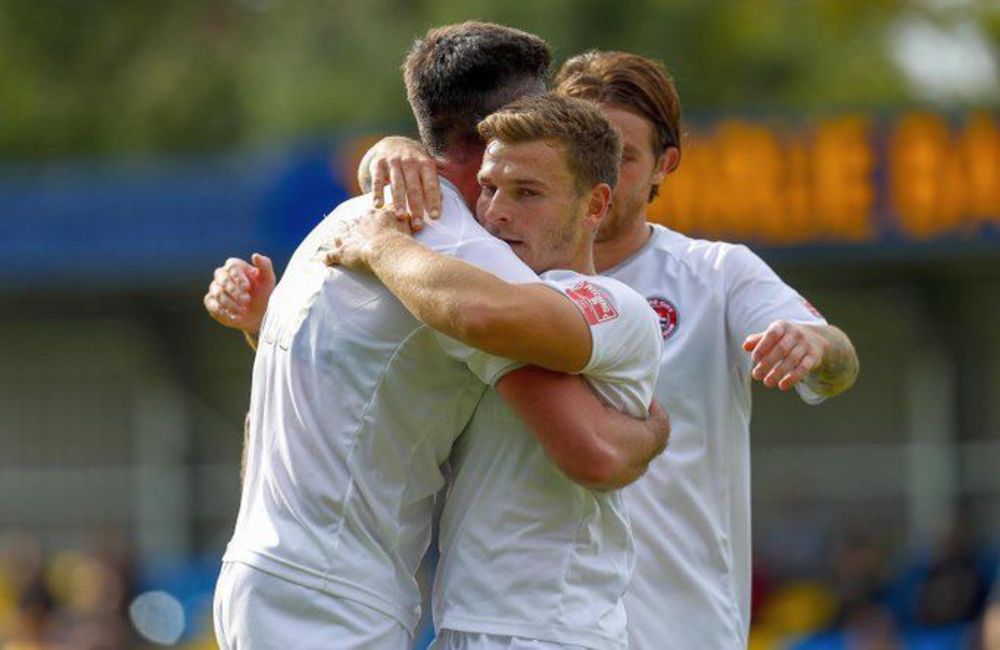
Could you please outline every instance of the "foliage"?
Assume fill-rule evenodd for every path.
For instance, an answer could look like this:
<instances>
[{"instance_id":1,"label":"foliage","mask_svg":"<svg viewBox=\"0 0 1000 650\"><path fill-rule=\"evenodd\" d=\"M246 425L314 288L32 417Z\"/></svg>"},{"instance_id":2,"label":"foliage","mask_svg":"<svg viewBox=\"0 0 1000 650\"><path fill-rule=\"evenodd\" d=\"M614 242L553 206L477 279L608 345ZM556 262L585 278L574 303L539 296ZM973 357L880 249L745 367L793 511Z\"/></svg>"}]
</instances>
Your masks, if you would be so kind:
<instances>
[{"instance_id":1,"label":"foliage","mask_svg":"<svg viewBox=\"0 0 1000 650\"><path fill-rule=\"evenodd\" d=\"M880 105L908 100L906 87L886 53L885 34L894 17L907 8L898 0L505 0L169 0L0 0L0 159L9 161L84 154L215 150L354 127L404 123L409 118L398 67L411 40L430 26L473 18L503 22L538 33L552 42L558 61L587 48L624 49L663 59L675 73L687 112L746 110L814 110L833 105ZM1000 30L997 12L982 11L982 22L996 35Z\"/></svg>"}]
</instances>

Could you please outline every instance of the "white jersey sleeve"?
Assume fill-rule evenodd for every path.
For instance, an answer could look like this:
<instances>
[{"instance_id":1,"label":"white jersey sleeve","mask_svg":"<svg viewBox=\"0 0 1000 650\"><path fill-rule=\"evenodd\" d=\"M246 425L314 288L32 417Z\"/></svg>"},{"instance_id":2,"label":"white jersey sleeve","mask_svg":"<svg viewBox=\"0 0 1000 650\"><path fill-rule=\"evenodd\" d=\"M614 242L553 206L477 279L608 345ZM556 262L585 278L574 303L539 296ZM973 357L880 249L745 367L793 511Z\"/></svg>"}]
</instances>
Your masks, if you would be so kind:
<instances>
[{"instance_id":1,"label":"white jersey sleeve","mask_svg":"<svg viewBox=\"0 0 1000 650\"><path fill-rule=\"evenodd\" d=\"M731 346L741 351L743 342L751 333L763 332L773 321L784 320L800 324L826 325L827 321L816 308L785 282L762 260L746 246L736 245L729 249L726 259L727 322ZM825 399L807 386L805 382L800 382L795 386L801 398L808 403L817 404ZM745 359L744 370L750 372L750 357L744 352L738 356Z\"/></svg>"},{"instance_id":2,"label":"white jersey sleeve","mask_svg":"<svg viewBox=\"0 0 1000 650\"><path fill-rule=\"evenodd\" d=\"M662 340L657 316L643 297L622 283L607 277L588 276L568 271L553 271L542 274L543 282L569 298L582 314L589 326L592 339L591 357L581 373L591 386L605 402L634 417L647 417L659 370ZM617 386L619 390L609 390L610 385Z\"/></svg>"},{"instance_id":3,"label":"white jersey sleeve","mask_svg":"<svg viewBox=\"0 0 1000 650\"><path fill-rule=\"evenodd\" d=\"M416 237L418 241L435 251L465 261L512 283L529 283L538 282L538 276L502 241L493 237L479 225L457 193L448 186L442 184L443 206L441 219L425 221L425 227ZM481 381L492 386L507 373L524 364L491 355L466 345L454 339L438 333L437 338L443 350L449 355L464 362Z\"/></svg>"}]
</instances>

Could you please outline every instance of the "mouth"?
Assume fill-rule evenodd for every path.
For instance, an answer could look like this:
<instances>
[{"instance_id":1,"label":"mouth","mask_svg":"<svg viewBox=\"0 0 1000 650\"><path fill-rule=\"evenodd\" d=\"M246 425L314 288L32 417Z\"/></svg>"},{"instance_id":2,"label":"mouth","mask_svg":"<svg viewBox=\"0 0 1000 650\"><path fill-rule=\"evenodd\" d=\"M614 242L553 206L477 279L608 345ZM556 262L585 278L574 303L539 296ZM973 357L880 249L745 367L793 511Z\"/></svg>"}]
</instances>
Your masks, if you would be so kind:
<instances>
[{"instance_id":1,"label":"mouth","mask_svg":"<svg viewBox=\"0 0 1000 650\"><path fill-rule=\"evenodd\" d=\"M521 240L512 239L500 238L502 242L503 241L512 247L523 244L523 241Z\"/></svg>"}]
</instances>

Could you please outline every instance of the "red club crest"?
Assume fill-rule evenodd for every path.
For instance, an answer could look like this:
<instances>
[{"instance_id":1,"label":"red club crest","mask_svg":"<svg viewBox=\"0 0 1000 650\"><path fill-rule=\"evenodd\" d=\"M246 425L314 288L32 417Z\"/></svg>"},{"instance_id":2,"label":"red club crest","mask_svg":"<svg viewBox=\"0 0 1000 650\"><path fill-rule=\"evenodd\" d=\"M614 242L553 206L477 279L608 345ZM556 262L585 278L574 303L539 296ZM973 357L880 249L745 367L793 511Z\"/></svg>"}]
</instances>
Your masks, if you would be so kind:
<instances>
[{"instance_id":1,"label":"red club crest","mask_svg":"<svg viewBox=\"0 0 1000 650\"><path fill-rule=\"evenodd\" d=\"M604 322L612 320L618 317L618 313L607 295L599 288L587 281L581 281L570 289L566 289L566 294L576 303L583 313L588 324L592 326Z\"/></svg>"},{"instance_id":2,"label":"red club crest","mask_svg":"<svg viewBox=\"0 0 1000 650\"><path fill-rule=\"evenodd\" d=\"M663 298L657 297L649 297L648 302L658 317L662 336L664 340L668 339L675 331L678 323L678 312L675 306L669 301Z\"/></svg>"}]
</instances>

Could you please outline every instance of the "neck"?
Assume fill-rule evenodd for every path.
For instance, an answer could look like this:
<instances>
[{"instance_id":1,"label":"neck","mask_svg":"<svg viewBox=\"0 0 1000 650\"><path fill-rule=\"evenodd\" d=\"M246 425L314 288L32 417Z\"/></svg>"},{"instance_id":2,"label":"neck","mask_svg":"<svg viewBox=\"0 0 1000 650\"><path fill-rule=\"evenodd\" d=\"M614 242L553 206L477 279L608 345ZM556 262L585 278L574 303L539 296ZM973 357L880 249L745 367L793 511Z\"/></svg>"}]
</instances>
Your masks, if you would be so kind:
<instances>
[{"instance_id":1,"label":"neck","mask_svg":"<svg viewBox=\"0 0 1000 650\"><path fill-rule=\"evenodd\" d=\"M483 147L472 148L468 147L454 147L446 152L443 158L439 159L439 174L455 185L469 209L475 212L476 204L480 191L477 175L482 163Z\"/></svg>"},{"instance_id":2,"label":"neck","mask_svg":"<svg viewBox=\"0 0 1000 650\"><path fill-rule=\"evenodd\" d=\"M587 275L596 275L597 272L595 268L593 247L590 241L573 255L563 260L558 264L553 266L550 270L568 270Z\"/></svg>"},{"instance_id":3,"label":"neck","mask_svg":"<svg viewBox=\"0 0 1000 650\"><path fill-rule=\"evenodd\" d=\"M613 238L595 243L593 257L598 271L603 272L618 265L630 257L642 248L650 238L652 230L647 221L645 210L625 228L616 234Z\"/></svg>"}]
</instances>

